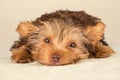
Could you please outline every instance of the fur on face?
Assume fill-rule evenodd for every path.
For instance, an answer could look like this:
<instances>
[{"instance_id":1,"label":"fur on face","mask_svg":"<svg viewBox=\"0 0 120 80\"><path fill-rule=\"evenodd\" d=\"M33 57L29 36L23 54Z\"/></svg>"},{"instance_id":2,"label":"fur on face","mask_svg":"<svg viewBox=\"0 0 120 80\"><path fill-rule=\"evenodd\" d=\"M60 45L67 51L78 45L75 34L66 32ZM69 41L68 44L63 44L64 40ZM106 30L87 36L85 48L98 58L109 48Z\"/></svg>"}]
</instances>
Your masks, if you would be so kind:
<instances>
[{"instance_id":1,"label":"fur on face","mask_svg":"<svg viewBox=\"0 0 120 80\"><path fill-rule=\"evenodd\" d=\"M105 25L100 19L87 14L83 11L78 11L60 10L55 12L42 15L41 17L36 19L35 21L29 22L30 21L20 23L17 28L17 32L19 33L20 37L19 41L15 41L15 42L11 49L12 53L12 60L15 62L20 63L24 63L36 61L43 64L48 65L63 65L77 62L79 60L89 58L102 58L110 56L113 52L113 51L104 40L104 33Z\"/></svg>"}]
</instances>

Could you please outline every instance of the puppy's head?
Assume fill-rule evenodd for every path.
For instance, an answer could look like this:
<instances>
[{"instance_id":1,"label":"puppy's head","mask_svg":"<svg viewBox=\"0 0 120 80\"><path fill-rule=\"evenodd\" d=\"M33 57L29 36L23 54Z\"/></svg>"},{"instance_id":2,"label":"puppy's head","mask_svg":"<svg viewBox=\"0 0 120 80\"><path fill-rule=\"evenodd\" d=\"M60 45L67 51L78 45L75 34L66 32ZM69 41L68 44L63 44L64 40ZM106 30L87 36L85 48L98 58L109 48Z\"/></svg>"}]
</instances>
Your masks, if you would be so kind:
<instances>
[{"instance_id":1,"label":"puppy's head","mask_svg":"<svg viewBox=\"0 0 120 80\"><path fill-rule=\"evenodd\" d=\"M84 29L81 27L75 26L74 24L70 23L65 23L61 20L54 19L56 20L41 22L43 24L39 27L37 27L31 23L27 22L20 24L17 30L21 37L27 37L27 41L26 46L27 44L28 48L32 54L34 59L39 62L46 65L63 65L67 64L74 63L79 60L82 59L88 58L91 54L94 54L95 50L94 46L97 42L99 38L98 35L102 35L103 35L101 31L101 34L99 34L100 30L103 31L103 28L98 29L96 25L96 27L89 27L85 29ZM21 27L24 26L24 28ZM94 35L92 34L93 32L94 34ZM94 32L97 31L99 32ZM100 25L99 23L98 25Z\"/></svg>"}]
</instances>

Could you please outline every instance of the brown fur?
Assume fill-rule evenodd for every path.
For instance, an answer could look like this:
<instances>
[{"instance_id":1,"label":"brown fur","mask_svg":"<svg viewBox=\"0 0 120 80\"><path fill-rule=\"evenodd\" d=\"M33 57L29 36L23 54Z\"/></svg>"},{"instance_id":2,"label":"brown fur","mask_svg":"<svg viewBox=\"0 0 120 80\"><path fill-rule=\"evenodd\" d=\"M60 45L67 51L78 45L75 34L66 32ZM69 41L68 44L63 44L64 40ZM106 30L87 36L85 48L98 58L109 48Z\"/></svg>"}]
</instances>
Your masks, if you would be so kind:
<instances>
[{"instance_id":1,"label":"brown fur","mask_svg":"<svg viewBox=\"0 0 120 80\"><path fill-rule=\"evenodd\" d=\"M36 19L35 21L29 22L23 22L18 25L17 30L20 36L20 40L15 42L11 49L12 53L12 59L14 62L21 63L25 63L30 62L37 61L40 63L47 65L63 65L71 63L74 63L79 60L89 58L93 58L91 57L98 58L102 58L110 56L113 52L113 51L104 40L104 33L105 25L104 23L100 21L100 19L87 14L83 11L78 11L60 10L52 13L42 15L41 17Z\"/></svg>"},{"instance_id":2,"label":"brown fur","mask_svg":"<svg viewBox=\"0 0 120 80\"><path fill-rule=\"evenodd\" d=\"M65 22L66 23L71 23L71 22L75 25L82 26L80 27L92 26L96 25L97 21L101 20L100 19L96 17L94 17L90 15L89 15L83 11L73 11L65 10L67 11L60 10L55 12L48 14L50 13L47 13L43 15L39 18L37 18L34 22L33 20L33 24L37 25L41 25L42 24L38 21L52 21L54 19L59 19Z\"/></svg>"}]
</instances>

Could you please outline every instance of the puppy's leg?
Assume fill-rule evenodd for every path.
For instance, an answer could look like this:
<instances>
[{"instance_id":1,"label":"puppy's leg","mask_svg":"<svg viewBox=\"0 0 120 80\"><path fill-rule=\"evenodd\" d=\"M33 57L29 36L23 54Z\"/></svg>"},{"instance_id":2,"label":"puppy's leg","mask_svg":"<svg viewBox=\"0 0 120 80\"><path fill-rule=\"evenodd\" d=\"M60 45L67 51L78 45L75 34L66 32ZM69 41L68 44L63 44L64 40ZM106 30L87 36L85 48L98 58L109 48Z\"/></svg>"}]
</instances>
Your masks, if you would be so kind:
<instances>
[{"instance_id":1,"label":"puppy's leg","mask_svg":"<svg viewBox=\"0 0 120 80\"><path fill-rule=\"evenodd\" d=\"M31 55L25 46L22 46L16 49L13 49L12 52L12 57L11 57L13 62L20 63L27 63L35 61L34 60L32 57L32 53Z\"/></svg>"},{"instance_id":2,"label":"puppy's leg","mask_svg":"<svg viewBox=\"0 0 120 80\"><path fill-rule=\"evenodd\" d=\"M103 43L98 43L96 46L96 51L97 53L95 55L96 58L104 58L108 57L115 52L107 45L101 44Z\"/></svg>"}]
</instances>

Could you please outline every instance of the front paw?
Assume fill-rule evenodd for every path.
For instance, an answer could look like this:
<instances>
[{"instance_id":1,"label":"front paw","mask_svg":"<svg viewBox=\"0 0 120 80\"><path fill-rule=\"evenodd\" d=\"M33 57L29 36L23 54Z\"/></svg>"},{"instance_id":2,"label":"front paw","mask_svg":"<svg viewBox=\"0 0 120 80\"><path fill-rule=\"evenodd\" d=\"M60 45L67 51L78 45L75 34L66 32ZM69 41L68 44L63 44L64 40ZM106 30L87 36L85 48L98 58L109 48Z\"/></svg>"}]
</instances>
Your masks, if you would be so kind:
<instances>
[{"instance_id":1,"label":"front paw","mask_svg":"<svg viewBox=\"0 0 120 80\"><path fill-rule=\"evenodd\" d=\"M13 62L20 63L29 63L34 61L34 60L31 56L27 55L13 55L11 58Z\"/></svg>"}]
</instances>

